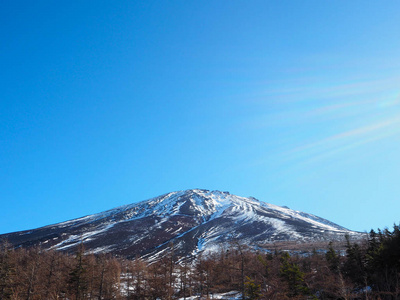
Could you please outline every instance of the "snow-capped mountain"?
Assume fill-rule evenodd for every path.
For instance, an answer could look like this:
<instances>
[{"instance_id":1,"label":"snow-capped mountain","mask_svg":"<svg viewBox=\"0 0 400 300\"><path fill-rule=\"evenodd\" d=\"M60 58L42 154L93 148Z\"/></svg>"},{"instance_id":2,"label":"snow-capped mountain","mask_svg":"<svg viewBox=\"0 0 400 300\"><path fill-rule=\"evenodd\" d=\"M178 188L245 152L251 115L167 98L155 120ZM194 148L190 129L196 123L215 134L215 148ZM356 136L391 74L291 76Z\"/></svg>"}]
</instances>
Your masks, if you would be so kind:
<instances>
[{"instance_id":1,"label":"snow-capped mountain","mask_svg":"<svg viewBox=\"0 0 400 300\"><path fill-rule=\"evenodd\" d=\"M252 197L246 198L233 195L226 192L195 189L170 193L145 201L120 207L100 213L32 230L0 235L0 240L5 239L15 246L25 247L39 245L44 248L68 251L74 251L82 243L86 250L94 253L109 252L122 255L131 256L141 255L147 257L152 257L160 255L173 245L175 254L182 256L195 255L203 251L211 251L234 239L251 246L259 247L270 242L295 240L308 241L334 240L341 239L347 234L358 237L360 233L349 230L322 218L309 214L262 202Z\"/></svg>"}]
</instances>

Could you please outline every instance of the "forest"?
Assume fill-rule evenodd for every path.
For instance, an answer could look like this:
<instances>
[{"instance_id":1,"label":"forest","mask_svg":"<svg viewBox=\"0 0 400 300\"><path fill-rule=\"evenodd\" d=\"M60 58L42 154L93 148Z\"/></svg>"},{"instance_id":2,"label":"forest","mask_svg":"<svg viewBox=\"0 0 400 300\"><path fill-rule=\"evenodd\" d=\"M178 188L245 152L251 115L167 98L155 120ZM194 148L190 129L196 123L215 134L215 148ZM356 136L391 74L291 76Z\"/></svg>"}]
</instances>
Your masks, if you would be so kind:
<instances>
[{"instance_id":1,"label":"forest","mask_svg":"<svg viewBox=\"0 0 400 300\"><path fill-rule=\"evenodd\" d=\"M69 299L73 300L94 299L188 299L213 299L213 294L233 291L239 291L243 299L379 299L400 299L400 226L394 225L393 230L386 229L370 232L365 240L354 243L347 238L345 251L340 252L335 247L335 242L331 242L325 249L312 250L301 255L277 249L269 252L252 250L237 241L233 241L229 247L221 247L219 251L192 259L176 257L171 249L159 260L149 262L139 257L131 259L104 254L95 254L85 253L83 245L76 253L71 254L54 251L46 251L39 248L14 249L4 240L0 246L0 299L30 300L49 299Z\"/></svg>"}]
</instances>

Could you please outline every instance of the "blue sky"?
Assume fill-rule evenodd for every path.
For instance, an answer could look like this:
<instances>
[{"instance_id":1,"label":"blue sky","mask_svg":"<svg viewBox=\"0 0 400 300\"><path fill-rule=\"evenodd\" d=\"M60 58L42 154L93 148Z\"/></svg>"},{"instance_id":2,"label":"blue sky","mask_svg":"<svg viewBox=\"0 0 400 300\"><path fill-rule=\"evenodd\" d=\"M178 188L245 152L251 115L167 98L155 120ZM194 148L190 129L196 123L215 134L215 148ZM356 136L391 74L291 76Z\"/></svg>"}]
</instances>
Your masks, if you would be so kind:
<instances>
[{"instance_id":1,"label":"blue sky","mask_svg":"<svg viewBox=\"0 0 400 300\"><path fill-rule=\"evenodd\" d=\"M400 220L400 1L22 1L1 1L0 8L0 89L0 233L29 229L63 221L150 198L168 192L193 188L228 191L241 196L253 196L264 201L315 214L351 229L361 231L392 226Z\"/></svg>"}]
</instances>

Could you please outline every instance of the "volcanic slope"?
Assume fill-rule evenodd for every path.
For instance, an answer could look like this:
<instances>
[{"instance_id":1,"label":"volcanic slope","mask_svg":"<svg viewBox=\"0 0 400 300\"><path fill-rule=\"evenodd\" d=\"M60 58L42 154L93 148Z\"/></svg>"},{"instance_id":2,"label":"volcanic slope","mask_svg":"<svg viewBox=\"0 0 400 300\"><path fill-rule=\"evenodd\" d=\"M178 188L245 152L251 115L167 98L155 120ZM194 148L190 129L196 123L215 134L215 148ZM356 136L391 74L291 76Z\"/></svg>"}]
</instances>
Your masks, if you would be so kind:
<instances>
[{"instance_id":1,"label":"volcanic slope","mask_svg":"<svg viewBox=\"0 0 400 300\"><path fill-rule=\"evenodd\" d=\"M314 215L259 201L252 197L246 198L233 195L227 192L194 189L169 193L149 200L116 208L100 213L32 230L0 235L0 240L5 239L16 247L26 247L38 245L46 249L53 249L71 252L75 251L82 243L87 251L94 253L110 253L131 257L140 255L151 259L159 256L173 245L174 253L179 256L194 256L198 253L212 251L233 240L255 247L278 241L298 241L311 242L343 239L345 235L360 237L360 233L352 231Z\"/></svg>"}]
</instances>

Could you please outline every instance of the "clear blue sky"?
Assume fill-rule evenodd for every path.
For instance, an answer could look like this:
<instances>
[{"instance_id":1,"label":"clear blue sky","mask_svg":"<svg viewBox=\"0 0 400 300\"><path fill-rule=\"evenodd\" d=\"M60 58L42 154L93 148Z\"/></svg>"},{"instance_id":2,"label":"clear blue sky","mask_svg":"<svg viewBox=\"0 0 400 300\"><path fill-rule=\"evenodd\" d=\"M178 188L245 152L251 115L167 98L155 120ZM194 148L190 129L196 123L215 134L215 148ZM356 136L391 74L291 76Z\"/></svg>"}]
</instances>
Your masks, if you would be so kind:
<instances>
[{"instance_id":1,"label":"clear blue sky","mask_svg":"<svg viewBox=\"0 0 400 300\"><path fill-rule=\"evenodd\" d=\"M192 188L218 189L242 196L253 196L264 201L315 214L354 230L390 227L400 219L400 1L99 1L16 1L1 1L0 8L0 203L0 233L36 228L150 198L168 192Z\"/></svg>"}]
</instances>

